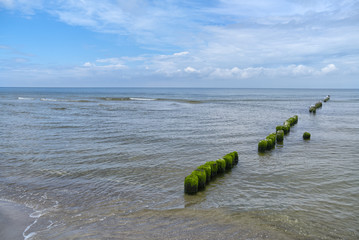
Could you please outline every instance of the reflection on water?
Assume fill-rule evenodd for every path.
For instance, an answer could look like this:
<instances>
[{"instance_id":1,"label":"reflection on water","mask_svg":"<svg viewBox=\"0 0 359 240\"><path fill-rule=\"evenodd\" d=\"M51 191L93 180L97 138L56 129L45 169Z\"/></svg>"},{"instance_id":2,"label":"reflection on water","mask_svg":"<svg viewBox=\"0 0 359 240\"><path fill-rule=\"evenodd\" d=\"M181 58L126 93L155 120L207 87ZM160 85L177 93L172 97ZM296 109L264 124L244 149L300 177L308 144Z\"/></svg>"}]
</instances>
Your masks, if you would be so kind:
<instances>
[{"instance_id":1,"label":"reflection on water","mask_svg":"<svg viewBox=\"0 0 359 240\"><path fill-rule=\"evenodd\" d=\"M116 237L126 239L352 239L359 237L357 225L359 190L359 166L358 161L359 129L357 125L359 114L358 90L337 90L179 89L0 89L0 103L2 111L0 130L0 188L2 198L30 206L39 215L36 223L29 228L28 234L33 233L32 239L103 239ZM192 197L183 193L183 179L196 167L207 161L215 160L232 151L239 151L239 164L227 174L218 177L207 186L205 190ZM264 154L257 154L257 142L274 131L274 127L295 114L299 116L298 123L285 138L283 144ZM314 115L308 114L308 106L329 94L332 98ZM311 132L311 141L302 141L303 131Z\"/></svg>"}]
</instances>

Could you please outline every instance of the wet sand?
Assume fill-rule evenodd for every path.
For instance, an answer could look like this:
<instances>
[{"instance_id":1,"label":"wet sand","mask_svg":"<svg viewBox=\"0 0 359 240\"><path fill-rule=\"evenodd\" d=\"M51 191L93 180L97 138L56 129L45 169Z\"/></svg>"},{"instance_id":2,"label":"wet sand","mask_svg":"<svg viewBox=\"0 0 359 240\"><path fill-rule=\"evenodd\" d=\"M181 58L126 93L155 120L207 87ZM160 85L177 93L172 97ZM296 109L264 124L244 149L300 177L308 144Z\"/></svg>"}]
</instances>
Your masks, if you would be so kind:
<instances>
[{"instance_id":1,"label":"wet sand","mask_svg":"<svg viewBox=\"0 0 359 240\"><path fill-rule=\"evenodd\" d=\"M6 201L0 200L0 235L2 240L11 240L24 239L23 233L26 228L35 220L31 218L30 219L29 215L32 211L32 210L22 205Z\"/></svg>"}]
</instances>

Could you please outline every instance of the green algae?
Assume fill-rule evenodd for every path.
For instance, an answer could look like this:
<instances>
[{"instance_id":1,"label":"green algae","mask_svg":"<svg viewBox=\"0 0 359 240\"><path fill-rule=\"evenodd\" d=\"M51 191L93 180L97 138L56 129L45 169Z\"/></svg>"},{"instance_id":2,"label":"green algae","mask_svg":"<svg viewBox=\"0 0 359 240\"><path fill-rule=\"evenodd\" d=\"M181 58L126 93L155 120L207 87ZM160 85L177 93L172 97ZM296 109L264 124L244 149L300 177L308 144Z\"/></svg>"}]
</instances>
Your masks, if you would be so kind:
<instances>
[{"instance_id":1,"label":"green algae","mask_svg":"<svg viewBox=\"0 0 359 240\"><path fill-rule=\"evenodd\" d=\"M258 147L258 151L261 152L265 152L267 149L267 141L265 140L261 140L260 142L259 140Z\"/></svg>"},{"instance_id":2,"label":"green algae","mask_svg":"<svg viewBox=\"0 0 359 240\"><path fill-rule=\"evenodd\" d=\"M316 113L316 107L314 106L312 106L309 108L309 112L312 113Z\"/></svg>"},{"instance_id":3,"label":"green algae","mask_svg":"<svg viewBox=\"0 0 359 240\"><path fill-rule=\"evenodd\" d=\"M303 139L305 140L309 140L311 136L312 135L308 132L304 132L303 135Z\"/></svg>"},{"instance_id":4,"label":"green algae","mask_svg":"<svg viewBox=\"0 0 359 240\"><path fill-rule=\"evenodd\" d=\"M224 173L231 169L233 166L238 164L239 157L238 156L238 152L234 151L225 155L224 157L215 161L209 161L204 164L200 166L188 176L185 179L184 185L185 189L185 193L190 194L196 194L199 190L203 190L208 183L213 179L214 179L217 174Z\"/></svg>"},{"instance_id":5,"label":"green algae","mask_svg":"<svg viewBox=\"0 0 359 240\"><path fill-rule=\"evenodd\" d=\"M274 148L275 144L276 143L271 140L273 139L265 139L266 142L267 140L267 149L265 150L270 150Z\"/></svg>"},{"instance_id":6,"label":"green algae","mask_svg":"<svg viewBox=\"0 0 359 240\"><path fill-rule=\"evenodd\" d=\"M206 183L209 183L211 179L211 175L212 169L211 171L211 167L212 166L208 165L205 164L200 166L196 169L203 169L205 171L206 175Z\"/></svg>"},{"instance_id":7,"label":"green algae","mask_svg":"<svg viewBox=\"0 0 359 240\"><path fill-rule=\"evenodd\" d=\"M190 194L196 194L198 191L198 178L196 174L190 174L185 178L184 185L184 189L185 193Z\"/></svg>"},{"instance_id":8,"label":"green algae","mask_svg":"<svg viewBox=\"0 0 359 240\"><path fill-rule=\"evenodd\" d=\"M284 131L282 130L278 130L276 134L276 139L277 143L282 143L284 139Z\"/></svg>"},{"instance_id":9,"label":"green algae","mask_svg":"<svg viewBox=\"0 0 359 240\"><path fill-rule=\"evenodd\" d=\"M215 177L217 175L218 169L218 165L216 161L210 161L205 164L208 165L211 167L211 178Z\"/></svg>"},{"instance_id":10,"label":"green algae","mask_svg":"<svg viewBox=\"0 0 359 240\"><path fill-rule=\"evenodd\" d=\"M226 169L226 161L223 159L220 159L216 160L216 161L218 165L218 173L224 173Z\"/></svg>"},{"instance_id":11,"label":"green algae","mask_svg":"<svg viewBox=\"0 0 359 240\"><path fill-rule=\"evenodd\" d=\"M228 170L232 168L233 166L233 155L231 154L227 154L221 158L224 159L226 163L226 169Z\"/></svg>"},{"instance_id":12,"label":"green algae","mask_svg":"<svg viewBox=\"0 0 359 240\"><path fill-rule=\"evenodd\" d=\"M194 174L198 177L198 190L203 190L205 188L206 182L206 174L205 170L201 169L197 169L191 173Z\"/></svg>"},{"instance_id":13,"label":"green algae","mask_svg":"<svg viewBox=\"0 0 359 240\"><path fill-rule=\"evenodd\" d=\"M317 102L315 105L316 108L321 108L322 106L322 102Z\"/></svg>"}]
</instances>

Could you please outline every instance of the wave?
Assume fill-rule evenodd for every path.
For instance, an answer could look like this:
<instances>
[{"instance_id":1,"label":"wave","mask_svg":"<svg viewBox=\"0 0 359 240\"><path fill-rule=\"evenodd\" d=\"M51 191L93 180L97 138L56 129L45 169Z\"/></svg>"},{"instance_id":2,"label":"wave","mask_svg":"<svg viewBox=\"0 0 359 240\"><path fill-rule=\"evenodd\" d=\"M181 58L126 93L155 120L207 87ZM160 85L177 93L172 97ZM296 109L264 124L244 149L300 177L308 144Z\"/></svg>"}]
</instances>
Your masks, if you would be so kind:
<instances>
[{"instance_id":1,"label":"wave","mask_svg":"<svg viewBox=\"0 0 359 240\"><path fill-rule=\"evenodd\" d=\"M34 98L22 97L18 97L18 100L34 100Z\"/></svg>"},{"instance_id":2,"label":"wave","mask_svg":"<svg viewBox=\"0 0 359 240\"><path fill-rule=\"evenodd\" d=\"M146 98L141 98L135 97L131 97L130 100L141 101L154 101L158 99Z\"/></svg>"},{"instance_id":3,"label":"wave","mask_svg":"<svg viewBox=\"0 0 359 240\"><path fill-rule=\"evenodd\" d=\"M122 97L118 98L114 97L100 97L102 98L97 98L104 101L163 101L174 102L183 103L187 103L196 104L204 102L199 100L181 99L177 99L159 98L151 98L133 97Z\"/></svg>"},{"instance_id":4,"label":"wave","mask_svg":"<svg viewBox=\"0 0 359 240\"><path fill-rule=\"evenodd\" d=\"M56 102L60 100L48 98L40 98L41 101L47 101Z\"/></svg>"},{"instance_id":5,"label":"wave","mask_svg":"<svg viewBox=\"0 0 359 240\"><path fill-rule=\"evenodd\" d=\"M88 102L92 102L94 101L86 100L82 100L84 99L79 100L71 99L60 99L44 98L40 98L41 101L59 102L81 102L79 103L84 102L84 103Z\"/></svg>"},{"instance_id":6,"label":"wave","mask_svg":"<svg viewBox=\"0 0 359 240\"><path fill-rule=\"evenodd\" d=\"M107 97L102 97L98 99L101 99L99 100L110 101L129 101L132 99L128 97L121 98Z\"/></svg>"}]
</instances>

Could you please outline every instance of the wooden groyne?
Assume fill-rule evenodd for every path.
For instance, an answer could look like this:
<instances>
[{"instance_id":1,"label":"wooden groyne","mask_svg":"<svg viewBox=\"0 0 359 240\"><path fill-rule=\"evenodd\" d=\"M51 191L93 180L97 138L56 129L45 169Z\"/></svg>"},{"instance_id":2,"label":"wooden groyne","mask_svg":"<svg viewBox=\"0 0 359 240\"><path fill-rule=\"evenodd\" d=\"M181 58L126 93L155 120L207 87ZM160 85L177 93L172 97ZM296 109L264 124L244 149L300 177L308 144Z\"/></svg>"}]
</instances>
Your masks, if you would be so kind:
<instances>
[{"instance_id":1,"label":"wooden groyne","mask_svg":"<svg viewBox=\"0 0 359 240\"><path fill-rule=\"evenodd\" d=\"M320 101L316 103L315 104L310 106L309 108L309 112L312 113L316 113L316 110L322 107L322 102ZM330 100L330 95L327 95L323 100L323 102L326 102Z\"/></svg>"},{"instance_id":2,"label":"wooden groyne","mask_svg":"<svg viewBox=\"0 0 359 240\"><path fill-rule=\"evenodd\" d=\"M266 151L270 150L274 148L276 143L282 143L284 139L284 135L286 135L290 132L290 128L296 124L297 124L298 120L298 116L294 114L294 116L288 119L281 125L276 126L276 132L274 133L269 134L266 138L267 139L260 140L258 144L258 152L262 153Z\"/></svg>"},{"instance_id":3,"label":"wooden groyne","mask_svg":"<svg viewBox=\"0 0 359 240\"><path fill-rule=\"evenodd\" d=\"M210 161L200 166L184 179L184 192L188 194L195 194L199 191L205 189L205 186L219 174L224 174L233 167L238 164L238 154L235 150L234 152L227 154L220 159L214 161Z\"/></svg>"}]
</instances>

